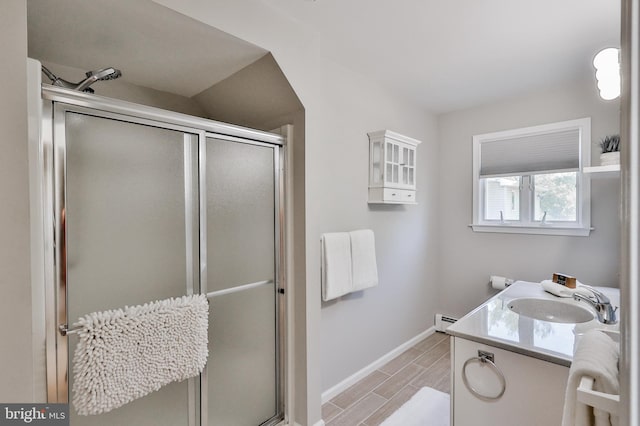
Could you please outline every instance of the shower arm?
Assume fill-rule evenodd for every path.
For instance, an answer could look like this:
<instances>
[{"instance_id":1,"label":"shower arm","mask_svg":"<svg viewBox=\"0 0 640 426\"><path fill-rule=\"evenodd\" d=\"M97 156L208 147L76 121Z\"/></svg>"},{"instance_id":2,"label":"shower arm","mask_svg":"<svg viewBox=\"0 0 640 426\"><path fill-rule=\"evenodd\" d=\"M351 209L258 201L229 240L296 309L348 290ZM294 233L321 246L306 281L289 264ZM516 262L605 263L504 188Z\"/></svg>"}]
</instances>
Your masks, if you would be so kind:
<instances>
[{"instance_id":1,"label":"shower arm","mask_svg":"<svg viewBox=\"0 0 640 426\"><path fill-rule=\"evenodd\" d=\"M43 65L42 66L42 71L52 82L52 83L59 79L58 78L58 77L53 74L50 70Z\"/></svg>"},{"instance_id":2,"label":"shower arm","mask_svg":"<svg viewBox=\"0 0 640 426\"><path fill-rule=\"evenodd\" d=\"M87 78L79 83L77 85L74 89L74 90L83 91L88 88L91 85L100 79L97 75L91 75L91 76Z\"/></svg>"}]
</instances>

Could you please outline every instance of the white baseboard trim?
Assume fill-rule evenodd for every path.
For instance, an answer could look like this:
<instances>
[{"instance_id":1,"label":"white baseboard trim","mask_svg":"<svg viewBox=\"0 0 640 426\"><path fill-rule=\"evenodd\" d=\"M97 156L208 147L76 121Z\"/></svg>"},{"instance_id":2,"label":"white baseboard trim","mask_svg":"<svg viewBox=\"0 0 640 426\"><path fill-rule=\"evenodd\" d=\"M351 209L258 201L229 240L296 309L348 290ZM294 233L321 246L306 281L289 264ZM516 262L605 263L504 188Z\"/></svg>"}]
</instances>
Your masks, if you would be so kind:
<instances>
[{"instance_id":1,"label":"white baseboard trim","mask_svg":"<svg viewBox=\"0 0 640 426\"><path fill-rule=\"evenodd\" d=\"M342 381L329 389L322 393L321 398L322 404L324 404L377 369L419 342L432 334L436 331L434 325L428 329L406 342L402 344L375 361ZM319 423L318 423L313 426L323 426Z\"/></svg>"}]
</instances>

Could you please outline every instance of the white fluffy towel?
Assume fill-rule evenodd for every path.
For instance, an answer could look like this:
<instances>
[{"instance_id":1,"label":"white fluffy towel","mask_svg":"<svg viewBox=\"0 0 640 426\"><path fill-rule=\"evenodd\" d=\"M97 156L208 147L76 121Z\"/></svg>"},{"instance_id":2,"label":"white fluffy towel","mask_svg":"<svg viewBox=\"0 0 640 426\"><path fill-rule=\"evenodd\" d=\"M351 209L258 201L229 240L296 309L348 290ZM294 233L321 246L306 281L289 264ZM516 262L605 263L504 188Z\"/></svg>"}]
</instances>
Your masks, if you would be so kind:
<instances>
[{"instance_id":1,"label":"white fluffy towel","mask_svg":"<svg viewBox=\"0 0 640 426\"><path fill-rule=\"evenodd\" d=\"M73 403L78 414L89 415L105 413L157 390L167 384L196 376L204 369L208 355L208 304L205 294L168 299L122 309L91 313L80 318L76 325L80 325L79 340L73 359Z\"/></svg>"},{"instance_id":2,"label":"white fluffy towel","mask_svg":"<svg viewBox=\"0 0 640 426\"><path fill-rule=\"evenodd\" d=\"M565 397L562 426L584 426L588 425L603 426L617 426L619 421L618 417L598 409L590 407L577 401L577 389L583 376L589 376L594 378L594 390L613 395L618 395L620 391L618 366L619 350L618 344L603 332L596 330L589 330L578 343L572 364L570 368Z\"/></svg>"},{"instance_id":3,"label":"white fluffy towel","mask_svg":"<svg viewBox=\"0 0 640 426\"><path fill-rule=\"evenodd\" d=\"M542 280L541 283L542 288L547 292L554 295L559 297L570 298L576 293L579 293L586 296L592 297L593 293L587 289L581 286L582 285L580 282L576 288L570 288L560 284L554 282L550 280Z\"/></svg>"}]
</instances>

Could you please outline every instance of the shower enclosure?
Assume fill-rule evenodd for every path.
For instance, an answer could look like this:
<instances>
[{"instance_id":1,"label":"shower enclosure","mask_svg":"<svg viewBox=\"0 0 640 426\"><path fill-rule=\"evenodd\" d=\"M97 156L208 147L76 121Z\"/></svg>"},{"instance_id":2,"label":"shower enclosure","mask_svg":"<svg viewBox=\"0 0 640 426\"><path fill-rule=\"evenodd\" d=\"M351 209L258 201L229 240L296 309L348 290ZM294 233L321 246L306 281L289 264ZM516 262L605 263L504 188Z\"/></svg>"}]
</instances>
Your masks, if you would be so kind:
<instances>
[{"instance_id":1,"label":"shower enclosure","mask_svg":"<svg viewBox=\"0 0 640 426\"><path fill-rule=\"evenodd\" d=\"M44 85L42 91L41 169L43 193L46 329L47 394L49 402L71 402L73 386L73 354L77 341L72 323L85 314L195 293L207 294L210 308L208 364L200 377L169 385L113 411L95 416L78 416L70 405L71 426L128 424L143 425L192 426L201 425L250 426L278 424L284 417L284 323L285 289L283 277L283 138L277 135Z\"/></svg>"}]
</instances>

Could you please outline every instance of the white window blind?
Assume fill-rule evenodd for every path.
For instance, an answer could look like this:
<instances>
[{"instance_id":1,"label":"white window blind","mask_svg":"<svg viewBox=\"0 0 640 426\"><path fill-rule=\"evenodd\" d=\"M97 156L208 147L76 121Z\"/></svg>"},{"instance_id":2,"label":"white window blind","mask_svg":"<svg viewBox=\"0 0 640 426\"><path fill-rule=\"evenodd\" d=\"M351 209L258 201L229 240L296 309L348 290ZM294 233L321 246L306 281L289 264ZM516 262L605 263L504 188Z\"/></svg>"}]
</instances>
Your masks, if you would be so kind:
<instances>
[{"instance_id":1,"label":"white window blind","mask_svg":"<svg viewBox=\"0 0 640 426\"><path fill-rule=\"evenodd\" d=\"M589 117L578 119L476 135L473 136L473 230L479 232L498 232L557 235L588 236L590 232L590 177L582 172L582 167L591 163L591 121Z\"/></svg>"},{"instance_id":2,"label":"white window blind","mask_svg":"<svg viewBox=\"0 0 640 426\"><path fill-rule=\"evenodd\" d=\"M577 171L580 167L580 128L567 129L556 130L549 132L532 134L521 136L481 140L480 146L480 178L545 173L564 171Z\"/></svg>"}]
</instances>

